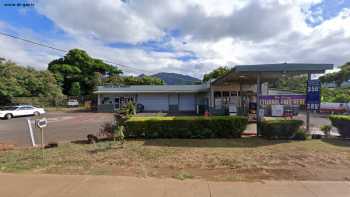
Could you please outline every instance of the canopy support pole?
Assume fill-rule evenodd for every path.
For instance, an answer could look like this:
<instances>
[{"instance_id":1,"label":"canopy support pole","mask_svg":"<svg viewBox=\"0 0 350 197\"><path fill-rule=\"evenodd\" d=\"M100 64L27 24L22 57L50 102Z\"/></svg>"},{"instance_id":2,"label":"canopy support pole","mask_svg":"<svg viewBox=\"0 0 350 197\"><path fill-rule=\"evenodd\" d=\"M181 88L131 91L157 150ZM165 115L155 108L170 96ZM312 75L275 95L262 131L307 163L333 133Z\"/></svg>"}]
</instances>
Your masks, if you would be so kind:
<instances>
[{"instance_id":1,"label":"canopy support pole","mask_svg":"<svg viewBox=\"0 0 350 197\"><path fill-rule=\"evenodd\" d=\"M260 136L260 124L261 120L260 113L260 104L261 88L261 75L259 72L257 75L257 84L256 101L256 116L257 126L256 124L257 128L257 136Z\"/></svg>"}]
</instances>

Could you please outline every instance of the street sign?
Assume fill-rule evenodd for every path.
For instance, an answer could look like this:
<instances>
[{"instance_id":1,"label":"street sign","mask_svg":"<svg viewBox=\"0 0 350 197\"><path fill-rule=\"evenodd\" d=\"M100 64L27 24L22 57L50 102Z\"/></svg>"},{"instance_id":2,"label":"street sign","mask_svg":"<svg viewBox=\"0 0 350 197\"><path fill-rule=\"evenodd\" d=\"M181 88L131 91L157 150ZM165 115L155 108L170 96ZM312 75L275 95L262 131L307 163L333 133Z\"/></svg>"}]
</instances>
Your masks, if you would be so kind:
<instances>
[{"instance_id":1,"label":"street sign","mask_svg":"<svg viewBox=\"0 0 350 197\"><path fill-rule=\"evenodd\" d=\"M260 97L260 104L263 105L304 105L305 103L305 95L264 95Z\"/></svg>"},{"instance_id":2,"label":"street sign","mask_svg":"<svg viewBox=\"0 0 350 197\"><path fill-rule=\"evenodd\" d=\"M36 125L38 128L42 128L47 127L48 122L46 118L41 118L43 119L36 120Z\"/></svg>"},{"instance_id":3,"label":"street sign","mask_svg":"<svg viewBox=\"0 0 350 197\"><path fill-rule=\"evenodd\" d=\"M317 112L320 108L321 98L320 94L321 88L321 84L320 80L308 80L307 83L307 89L306 104L307 110L313 110L311 111L317 110Z\"/></svg>"}]
</instances>

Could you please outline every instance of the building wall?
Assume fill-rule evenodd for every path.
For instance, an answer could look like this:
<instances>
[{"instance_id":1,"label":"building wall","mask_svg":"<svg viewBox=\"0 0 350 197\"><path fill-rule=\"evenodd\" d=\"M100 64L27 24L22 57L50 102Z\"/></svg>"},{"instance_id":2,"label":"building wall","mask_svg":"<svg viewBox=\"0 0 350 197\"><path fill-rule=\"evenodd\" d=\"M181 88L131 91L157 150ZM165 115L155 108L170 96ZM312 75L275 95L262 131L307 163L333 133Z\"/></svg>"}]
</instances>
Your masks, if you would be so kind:
<instances>
[{"instance_id":1,"label":"building wall","mask_svg":"<svg viewBox=\"0 0 350 197\"><path fill-rule=\"evenodd\" d=\"M168 111L169 109L169 101L168 94L138 94L137 99L137 103L144 105L144 110L147 111Z\"/></svg>"},{"instance_id":2,"label":"building wall","mask_svg":"<svg viewBox=\"0 0 350 197\"><path fill-rule=\"evenodd\" d=\"M127 94L123 94L117 93L115 94L98 94L98 101L100 108L98 109L103 109L103 111L107 111L106 108L112 108L116 106L115 99L116 97L131 96L135 96L135 102L144 106L144 112L168 112L169 110L172 112L195 112L198 101L197 99L197 94L193 93L149 93ZM203 95L199 96L203 99ZM108 110L112 112L112 109ZM203 102L202 100L199 101Z\"/></svg>"}]
</instances>

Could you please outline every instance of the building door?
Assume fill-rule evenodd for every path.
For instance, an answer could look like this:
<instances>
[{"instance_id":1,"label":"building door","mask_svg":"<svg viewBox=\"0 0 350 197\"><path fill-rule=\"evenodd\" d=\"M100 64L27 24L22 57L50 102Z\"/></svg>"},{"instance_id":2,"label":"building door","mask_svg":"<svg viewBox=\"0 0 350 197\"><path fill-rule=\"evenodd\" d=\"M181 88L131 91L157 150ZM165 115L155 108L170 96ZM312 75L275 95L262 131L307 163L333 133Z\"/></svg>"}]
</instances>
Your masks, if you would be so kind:
<instances>
[{"instance_id":1,"label":"building door","mask_svg":"<svg viewBox=\"0 0 350 197\"><path fill-rule=\"evenodd\" d=\"M169 94L169 112L171 113L175 113L179 111L179 95L177 94Z\"/></svg>"},{"instance_id":2,"label":"building door","mask_svg":"<svg viewBox=\"0 0 350 197\"><path fill-rule=\"evenodd\" d=\"M191 94L180 94L179 105L179 111L195 111L196 108L195 95Z\"/></svg>"},{"instance_id":3,"label":"building door","mask_svg":"<svg viewBox=\"0 0 350 197\"><path fill-rule=\"evenodd\" d=\"M115 109L119 109L120 107L120 98L119 97L115 97L114 103L115 105Z\"/></svg>"}]
</instances>

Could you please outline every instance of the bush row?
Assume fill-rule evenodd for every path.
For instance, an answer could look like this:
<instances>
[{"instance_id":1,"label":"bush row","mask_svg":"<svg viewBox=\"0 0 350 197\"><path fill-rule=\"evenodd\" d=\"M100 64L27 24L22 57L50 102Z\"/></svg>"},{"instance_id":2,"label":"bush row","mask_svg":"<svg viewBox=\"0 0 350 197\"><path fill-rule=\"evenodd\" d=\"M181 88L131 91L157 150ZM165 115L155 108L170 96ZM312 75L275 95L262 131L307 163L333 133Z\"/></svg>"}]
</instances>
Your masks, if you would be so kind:
<instances>
[{"instance_id":1,"label":"bush row","mask_svg":"<svg viewBox=\"0 0 350 197\"><path fill-rule=\"evenodd\" d=\"M340 135L344 138L350 138L350 116L346 115L333 115L329 117L329 118L333 126L337 128Z\"/></svg>"},{"instance_id":2,"label":"bush row","mask_svg":"<svg viewBox=\"0 0 350 197\"><path fill-rule=\"evenodd\" d=\"M245 129L247 125L248 121L246 117L234 116L222 116L200 117L190 116L192 117L159 117L153 118L137 117L133 117L126 122L126 131L125 133L126 137L157 138L239 138Z\"/></svg>"},{"instance_id":3,"label":"bush row","mask_svg":"<svg viewBox=\"0 0 350 197\"><path fill-rule=\"evenodd\" d=\"M261 135L266 138L271 139L291 139L296 137L299 138L300 132L300 127L303 123L303 121L301 120L270 120L266 121L263 121L261 125Z\"/></svg>"},{"instance_id":4,"label":"bush row","mask_svg":"<svg viewBox=\"0 0 350 197\"><path fill-rule=\"evenodd\" d=\"M67 104L67 99L64 95L64 97L16 97L12 98L11 102L14 104L29 104L37 107L41 107L58 106L66 106Z\"/></svg>"}]
</instances>

